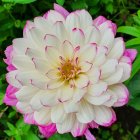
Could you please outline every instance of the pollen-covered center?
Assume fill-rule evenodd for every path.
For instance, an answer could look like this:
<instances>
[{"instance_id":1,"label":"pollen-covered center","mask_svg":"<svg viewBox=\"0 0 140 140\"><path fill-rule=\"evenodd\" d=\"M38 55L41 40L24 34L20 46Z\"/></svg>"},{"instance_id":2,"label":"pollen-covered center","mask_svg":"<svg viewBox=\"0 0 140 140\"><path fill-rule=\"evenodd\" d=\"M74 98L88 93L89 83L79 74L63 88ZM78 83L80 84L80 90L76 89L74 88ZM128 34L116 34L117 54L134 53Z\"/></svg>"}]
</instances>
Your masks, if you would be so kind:
<instances>
[{"instance_id":1,"label":"pollen-covered center","mask_svg":"<svg viewBox=\"0 0 140 140\"><path fill-rule=\"evenodd\" d=\"M63 59L60 64L59 71L59 73L62 79L64 80L68 80L76 78L80 72L81 69L76 62L77 61L66 59L68 60L65 60Z\"/></svg>"}]
</instances>

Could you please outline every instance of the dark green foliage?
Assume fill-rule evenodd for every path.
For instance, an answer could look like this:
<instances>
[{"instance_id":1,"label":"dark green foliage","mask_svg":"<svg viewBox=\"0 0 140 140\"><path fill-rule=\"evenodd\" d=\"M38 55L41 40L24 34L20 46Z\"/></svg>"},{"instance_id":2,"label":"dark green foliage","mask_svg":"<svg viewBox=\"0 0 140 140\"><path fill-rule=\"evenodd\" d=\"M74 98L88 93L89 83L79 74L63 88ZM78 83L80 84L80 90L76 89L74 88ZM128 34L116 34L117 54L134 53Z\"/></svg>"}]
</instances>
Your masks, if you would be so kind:
<instances>
[{"instance_id":1,"label":"dark green foliage","mask_svg":"<svg viewBox=\"0 0 140 140\"><path fill-rule=\"evenodd\" d=\"M39 16L44 14L48 10L53 8L53 3L57 3L64 6L67 10L71 11L79 9L87 9L94 18L100 15L102 15L116 22L119 27L117 35L125 38L127 48L136 48L140 53L140 2L137 0L55 0L1 0L0 3L0 129L0 140L40 140L44 138L40 135L36 126L31 126L24 123L21 115L16 112L15 108L8 107L2 102L5 92L7 85L5 78L6 70L6 65L3 61L4 57L4 52L7 46L11 44L12 40L15 38L22 37L22 31L25 24L26 20L32 20L35 16ZM98 130L91 130L98 140L139 140L140 138L140 104L140 55L139 52L132 69L132 74L129 80L125 83L129 89L131 94L130 99L128 106L124 108L116 109L117 112L118 122L109 128L101 128L97 131ZM84 140L84 137L74 138L69 134L62 135L56 134L48 140ZM133 107L134 109L130 108Z\"/></svg>"}]
</instances>

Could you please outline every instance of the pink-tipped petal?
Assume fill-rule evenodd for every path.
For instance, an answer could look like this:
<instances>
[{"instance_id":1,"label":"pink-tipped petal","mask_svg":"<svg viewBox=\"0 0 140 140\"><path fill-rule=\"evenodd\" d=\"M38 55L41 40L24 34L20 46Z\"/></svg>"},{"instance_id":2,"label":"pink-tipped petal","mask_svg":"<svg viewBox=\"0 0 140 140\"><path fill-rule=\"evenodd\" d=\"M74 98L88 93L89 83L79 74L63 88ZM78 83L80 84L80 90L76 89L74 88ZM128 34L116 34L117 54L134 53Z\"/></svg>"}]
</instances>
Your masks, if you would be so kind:
<instances>
[{"instance_id":1,"label":"pink-tipped petal","mask_svg":"<svg viewBox=\"0 0 140 140\"><path fill-rule=\"evenodd\" d=\"M34 27L35 27L34 23L28 20L28 22L27 20L23 30L23 36L25 37L28 31Z\"/></svg>"},{"instance_id":2,"label":"pink-tipped petal","mask_svg":"<svg viewBox=\"0 0 140 140\"><path fill-rule=\"evenodd\" d=\"M85 132L88 128L87 124L79 123L81 122L76 121L73 128L71 132L74 137L80 136L84 135Z\"/></svg>"},{"instance_id":3,"label":"pink-tipped petal","mask_svg":"<svg viewBox=\"0 0 140 140\"><path fill-rule=\"evenodd\" d=\"M125 85L121 84L119 84L112 86L111 89L115 94L116 92L117 100L114 104L114 107L119 107L124 105L128 103L129 97L129 92L127 88L126 89Z\"/></svg>"},{"instance_id":4,"label":"pink-tipped petal","mask_svg":"<svg viewBox=\"0 0 140 140\"><path fill-rule=\"evenodd\" d=\"M116 120L116 115L113 109L111 109L112 115L112 120L111 118L110 122L102 124L104 125L102 126L108 127L112 125Z\"/></svg>"},{"instance_id":5,"label":"pink-tipped petal","mask_svg":"<svg viewBox=\"0 0 140 140\"><path fill-rule=\"evenodd\" d=\"M5 54L7 59L4 59L5 63L9 65L11 64L11 60L12 56L13 46L11 45L12 46L8 46L5 51Z\"/></svg>"},{"instance_id":6,"label":"pink-tipped petal","mask_svg":"<svg viewBox=\"0 0 140 140\"><path fill-rule=\"evenodd\" d=\"M35 120L34 119L33 113L29 114L25 114L24 117L24 122L28 124L36 124Z\"/></svg>"},{"instance_id":7,"label":"pink-tipped petal","mask_svg":"<svg viewBox=\"0 0 140 140\"><path fill-rule=\"evenodd\" d=\"M64 16L66 18L69 14L69 13L66 9L59 5L55 3L54 4L54 10L58 12Z\"/></svg>"}]
</instances>

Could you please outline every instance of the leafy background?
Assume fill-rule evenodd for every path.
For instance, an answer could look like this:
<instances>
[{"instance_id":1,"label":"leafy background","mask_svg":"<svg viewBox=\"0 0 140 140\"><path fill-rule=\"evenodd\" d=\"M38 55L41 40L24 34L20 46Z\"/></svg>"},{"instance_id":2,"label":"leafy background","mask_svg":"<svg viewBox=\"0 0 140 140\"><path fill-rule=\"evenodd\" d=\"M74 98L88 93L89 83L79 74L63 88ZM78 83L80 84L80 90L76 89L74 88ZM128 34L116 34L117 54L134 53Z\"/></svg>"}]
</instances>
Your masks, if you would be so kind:
<instances>
[{"instance_id":1,"label":"leafy background","mask_svg":"<svg viewBox=\"0 0 140 140\"><path fill-rule=\"evenodd\" d=\"M67 10L72 11L78 9L87 9L94 18L100 15L102 15L113 21L117 23L118 27L118 31L117 36L123 36L126 42L126 48L135 48L140 52L140 0L55 0L0 0L0 129L0 140L40 140L44 138L39 133L36 126L31 126L24 123L21 114L17 113L14 107L8 107L2 102L7 84L5 80L6 66L3 61L4 55L4 51L7 46L11 44L13 38L22 37L22 30L25 24L26 20L31 19L37 16L43 15L46 11L53 8L53 3L57 3L65 7ZM130 100L127 106L120 108L115 109L117 116L118 120L112 127L106 128L102 127L99 129L91 130L93 134L97 137L97 140L140 140L140 70L140 53L138 53L137 57L133 65L132 74L129 80L125 82L130 91ZM62 135L56 134L48 140L85 140L85 137L74 138L69 134Z\"/></svg>"}]
</instances>

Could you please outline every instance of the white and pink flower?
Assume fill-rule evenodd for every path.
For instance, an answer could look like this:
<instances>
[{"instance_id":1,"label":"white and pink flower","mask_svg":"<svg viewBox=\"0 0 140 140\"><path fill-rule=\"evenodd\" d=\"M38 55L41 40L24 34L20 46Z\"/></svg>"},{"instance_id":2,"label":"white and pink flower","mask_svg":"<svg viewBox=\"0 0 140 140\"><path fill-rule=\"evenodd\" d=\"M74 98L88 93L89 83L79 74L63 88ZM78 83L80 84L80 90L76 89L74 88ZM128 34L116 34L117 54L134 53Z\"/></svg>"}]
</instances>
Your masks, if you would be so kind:
<instances>
[{"instance_id":1,"label":"white and pink flower","mask_svg":"<svg viewBox=\"0 0 140 140\"><path fill-rule=\"evenodd\" d=\"M64 133L71 132L74 137L85 135L88 140L96 139L91 134L88 128L98 128L98 126L109 126L116 121L116 115L112 108L113 107L119 107L124 105L128 102L129 94L128 89L121 83L128 79L131 73L132 63L135 58L137 52L133 49L125 49L125 45L122 37L115 38L116 30L116 25L102 16L100 16L93 20L89 13L85 10L78 10L70 13L60 6L54 3L54 10L50 10L42 17L36 17L33 22L28 20L23 32L23 38L14 39L13 44L6 49L6 57L5 61L8 65L7 70L9 71L6 77L9 84L4 100L5 104L16 106L18 111L24 115L24 119L26 123L38 125L40 132L47 138L57 132L62 134Z\"/></svg>"}]
</instances>

